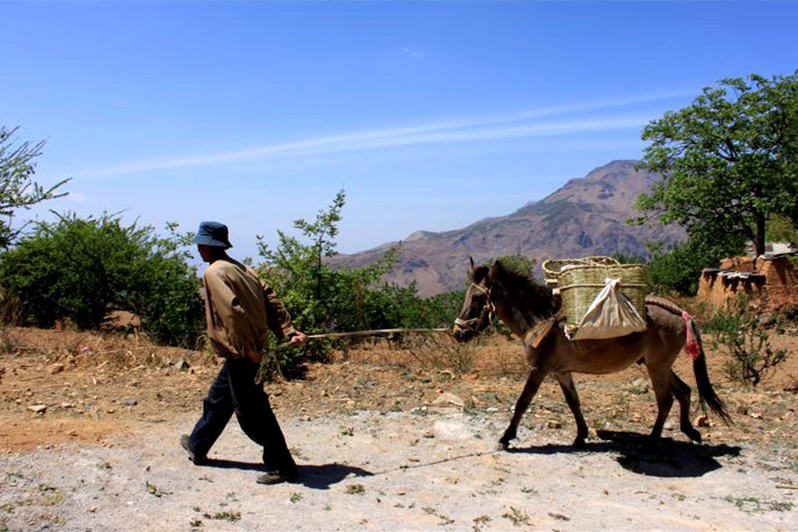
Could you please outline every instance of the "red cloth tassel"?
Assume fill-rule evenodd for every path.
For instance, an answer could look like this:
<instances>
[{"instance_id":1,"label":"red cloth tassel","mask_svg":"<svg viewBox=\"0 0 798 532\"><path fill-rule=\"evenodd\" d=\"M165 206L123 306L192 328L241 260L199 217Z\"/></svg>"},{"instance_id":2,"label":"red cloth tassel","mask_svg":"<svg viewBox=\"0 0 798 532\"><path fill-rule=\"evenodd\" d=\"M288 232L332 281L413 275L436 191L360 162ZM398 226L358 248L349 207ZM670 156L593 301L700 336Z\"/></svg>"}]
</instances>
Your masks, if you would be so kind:
<instances>
[{"instance_id":1,"label":"red cloth tassel","mask_svg":"<svg viewBox=\"0 0 798 532\"><path fill-rule=\"evenodd\" d=\"M697 360L700 355L700 348L693 333L692 325L691 324L692 320L687 311L683 311L682 315L686 328L686 350L692 357L693 361Z\"/></svg>"}]
</instances>

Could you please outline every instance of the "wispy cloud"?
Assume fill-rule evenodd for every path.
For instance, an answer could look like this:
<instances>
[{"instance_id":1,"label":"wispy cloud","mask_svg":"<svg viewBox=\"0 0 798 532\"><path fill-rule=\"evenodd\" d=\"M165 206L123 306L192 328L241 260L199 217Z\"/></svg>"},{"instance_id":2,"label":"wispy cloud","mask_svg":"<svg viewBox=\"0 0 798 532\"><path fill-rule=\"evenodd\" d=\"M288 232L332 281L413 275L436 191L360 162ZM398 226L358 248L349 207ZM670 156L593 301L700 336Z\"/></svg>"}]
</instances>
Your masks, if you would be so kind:
<instances>
[{"instance_id":1,"label":"wispy cloud","mask_svg":"<svg viewBox=\"0 0 798 532\"><path fill-rule=\"evenodd\" d=\"M469 117L429 123L408 127L379 129L325 136L200 156L188 156L136 161L108 167L76 171L72 175L84 177L99 177L196 166L204 166L228 162L250 160L274 156L309 155L412 145L528 137L551 136L641 127L657 116L650 114L618 115L585 119L564 119L568 114L619 108L684 96L692 93L675 92L646 95L627 98L586 102L529 110L520 113ZM559 120L539 120L560 116Z\"/></svg>"},{"instance_id":2,"label":"wispy cloud","mask_svg":"<svg viewBox=\"0 0 798 532\"><path fill-rule=\"evenodd\" d=\"M422 59L425 55L423 51L417 48L408 46L401 49L400 54L405 57L412 59Z\"/></svg>"}]
</instances>

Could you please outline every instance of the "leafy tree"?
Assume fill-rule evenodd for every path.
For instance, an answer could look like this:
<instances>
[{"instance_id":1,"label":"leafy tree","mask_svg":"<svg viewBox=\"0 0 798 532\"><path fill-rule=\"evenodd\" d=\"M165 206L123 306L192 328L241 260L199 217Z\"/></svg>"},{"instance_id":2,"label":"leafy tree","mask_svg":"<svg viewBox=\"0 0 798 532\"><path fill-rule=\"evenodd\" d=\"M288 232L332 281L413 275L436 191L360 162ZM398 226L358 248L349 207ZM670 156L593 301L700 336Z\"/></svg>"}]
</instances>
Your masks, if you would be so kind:
<instances>
[{"instance_id":1,"label":"leafy tree","mask_svg":"<svg viewBox=\"0 0 798 532\"><path fill-rule=\"evenodd\" d=\"M658 215L663 223L677 222L686 228L691 238L701 234L708 239L736 246L741 238L753 240L758 254L764 253L767 223L779 215L798 222L798 71L790 76L774 76L771 80L754 74L747 78L725 78L715 87L709 87L689 106L678 111L665 113L663 117L650 123L643 131L642 139L651 143L646 147L641 166L664 177L649 193L641 196L636 207L647 215L636 220L643 223L651 214Z\"/></svg>"},{"instance_id":2,"label":"leafy tree","mask_svg":"<svg viewBox=\"0 0 798 532\"><path fill-rule=\"evenodd\" d=\"M625 254L619 251L616 251L610 256L621 264L640 264L645 261L639 256L632 254Z\"/></svg>"},{"instance_id":3,"label":"leafy tree","mask_svg":"<svg viewBox=\"0 0 798 532\"><path fill-rule=\"evenodd\" d=\"M294 237L278 230L278 246L272 251L259 235L259 254L264 261L256 268L277 293L298 328L307 333L345 332L363 330L393 328L425 328L447 326L453 321L462 302L462 294L444 294L431 298L419 298L415 284L401 287L384 283L379 279L397 262L398 250L394 248L373 263L361 268L333 268L327 259L336 253L335 238L338 234L337 224L341 219L341 211L345 203L345 194L340 190L327 210L319 211L313 222L296 220L293 227L301 232L302 237ZM285 376L301 374L303 361L309 357L324 359L330 352L331 344L323 341L311 342L304 352L283 350L277 353L278 361Z\"/></svg>"},{"instance_id":4,"label":"leafy tree","mask_svg":"<svg viewBox=\"0 0 798 532\"><path fill-rule=\"evenodd\" d=\"M62 320L69 320L82 329L98 328L111 310L128 310L140 316L143 330L159 342L184 347L195 347L201 334L204 312L198 293L199 281L194 270L186 262L187 255L178 251L186 239L175 234L175 225L169 225L173 238L160 239L155 236L152 227L133 224L125 227L118 217L106 214L96 219L80 219L74 214L60 215L56 223L40 222L33 234L22 238L19 244L0 256L0 285L5 295L14 299L22 306L24 319L27 324L49 327Z\"/></svg>"},{"instance_id":5,"label":"leafy tree","mask_svg":"<svg viewBox=\"0 0 798 532\"><path fill-rule=\"evenodd\" d=\"M376 263L357 270L344 269L334 270L326 260L337 252L334 239L338 234L337 224L341 219L341 211L345 203L345 193L340 190L327 210L318 212L315 221L295 220L294 225L310 243L306 244L299 239L278 230L279 243L274 251L264 242L262 235L258 235L259 254L265 261L259 265L259 271L274 289L290 313L297 327L306 332L354 330L363 324L362 307L365 291L391 268L397 253L392 251Z\"/></svg>"},{"instance_id":6,"label":"leafy tree","mask_svg":"<svg viewBox=\"0 0 798 532\"><path fill-rule=\"evenodd\" d=\"M31 180L35 170L34 159L40 155L44 146L44 141L31 145L28 141L15 145L13 137L18 128L9 129L0 126L0 217L5 218L0 220L0 249L7 249L11 243L18 235L21 229L13 230L11 224L14 213L21 208L27 208L40 202L64 196L67 193L57 193L57 190L69 180L64 180L49 188L45 188Z\"/></svg>"},{"instance_id":7,"label":"leafy tree","mask_svg":"<svg viewBox=\"0 0 798 532\"><path fill-rule=\"evenodd\" d=\"M521 275L532 276L536 264L536 260L522 255L510 255L499 257L494 261L500 261L503 267L508 270L513 271Z\"/></svg>"},{"instance_id":8,"label":"leafy tree","mask_svg":"<svg viewBox=\"0 0 798 532\"><path fill-rule=\"evenodd\" d=\"M776 216L768 225L766 235L767 240L771 242L791 242L798 243L798 230L791 220L782 216Z\"/></svg>"}]
</instances>

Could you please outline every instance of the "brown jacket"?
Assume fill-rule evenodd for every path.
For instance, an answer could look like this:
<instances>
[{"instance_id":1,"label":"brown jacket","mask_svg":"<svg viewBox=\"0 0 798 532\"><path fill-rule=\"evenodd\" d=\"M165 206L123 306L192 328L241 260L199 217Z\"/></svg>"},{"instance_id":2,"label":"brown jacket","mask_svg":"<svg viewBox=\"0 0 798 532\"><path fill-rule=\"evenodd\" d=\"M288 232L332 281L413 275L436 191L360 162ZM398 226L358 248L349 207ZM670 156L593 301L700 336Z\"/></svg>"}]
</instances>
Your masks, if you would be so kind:
<instances>
[{"instance_id":1,"label":"brown jacket","mask_svg":"<svg viewBox=\"0 0 798 532\"><path fill-rule=\"evenodd\" d=\"M270 287L263 282L253 270L230 258L216 260L208 266L203 277L206 291L205 308L206 312L207 334L214 350L219 356L233 358L247 356L257 363L261 361L261 349L268 347L268 329L272 330L278 338L284 338L295 332L290 316Z\"/></svg>"}]
</instances>

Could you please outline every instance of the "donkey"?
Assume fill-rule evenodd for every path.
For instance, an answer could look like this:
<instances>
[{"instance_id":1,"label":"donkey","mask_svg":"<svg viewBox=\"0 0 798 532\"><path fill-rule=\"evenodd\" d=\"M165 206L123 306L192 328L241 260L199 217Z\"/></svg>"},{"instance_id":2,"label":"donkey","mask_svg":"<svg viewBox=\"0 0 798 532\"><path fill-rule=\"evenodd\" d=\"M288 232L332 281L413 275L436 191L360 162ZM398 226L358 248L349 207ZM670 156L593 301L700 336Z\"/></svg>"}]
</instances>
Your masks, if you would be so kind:
<instances>
[{"instance_id":1,"label":"donkey","mask_svg":"<svg viewBox=\"0 0 798 532\"><path fill-rule=\"evenodd\" d=\"M651 441L658 441L675 396L680 405L680 430L693 441L700 442L702 437L690 421L690 387L681 380L671 367L684 346L693 357L693 367L702 408L706 405L727 424L731 421L723 403L715 393L709 379L700 337L693 319L673 303L659 298L647 297L647 330L612 339L570 341L564 333L560 299L547 287L526 276L510 271L497 261L491 266L475 266L472 259L472 283L467 291L461 312L454 325L453 335L457 341L468 341L491 323L494 315L498 315L514 334L523 339L528 363L531 369L509 425L499 441L501 448L507 449L511 440L516 438L518 425L545 377L551 374L558 381L576 421L577 433L573 446L583 447L589 431L582 413L572 373L605 374L620 371L636 362L645 363L657 399L658 415L649 437Z\"/></svg>"}]
</instances>

